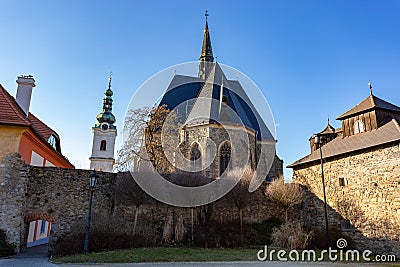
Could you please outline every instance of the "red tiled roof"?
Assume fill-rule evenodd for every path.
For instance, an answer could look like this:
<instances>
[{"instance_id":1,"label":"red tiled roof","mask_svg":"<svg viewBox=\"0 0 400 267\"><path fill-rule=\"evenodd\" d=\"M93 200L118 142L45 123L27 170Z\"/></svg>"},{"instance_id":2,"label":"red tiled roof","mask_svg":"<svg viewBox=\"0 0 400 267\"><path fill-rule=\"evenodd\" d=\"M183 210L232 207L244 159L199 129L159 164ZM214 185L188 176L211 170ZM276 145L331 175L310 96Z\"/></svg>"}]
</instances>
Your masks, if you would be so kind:
<instances>
[{"instance_id":1,"label":"red tiled roof","mask_svg":"<svg viewBox=\"0 0 400 267\"><path fill-rule=\"evenodd\" d=\"M377 108L399 112L400 112L400 107L399 107L379 98L371 94L368 97L351 109L338 117L337 119L339 120L343 120L345 118L370 109Z\"/></svg>"},{"instance_id":2,"label":"red tiled roof","mask_svg":"<svg viewBox=\"0 0 400 267\"><path fill-rule=\"evenodd\" d=\"M31 126L40 136L46 140L49 138L54 131L39 119L30 112L27 119L26 116L19 106L16 101L0 83L0 105L1 109L0 116L0 123L3 124L17 125L26 126Z\"/></svg>"},{"instance_id":3,"label":"red tiled roof","mask_svg":"<svg viewBox=\"0 0 400 267\"><path fill-rule=\"evenodd\" d=\"M45 144L52 148L55 152L61 156L69 163L68 159L65 158L60 152L55 149L47 142L49 138L55 131L53 130L43 122L31 113L28 113L28 118L16 102L15 98L11 96L5 88L0 84L0 124L26 126L31 128Z\"/></svg>"},{"instance_id":4,"label":"red tiled roof","mask_svg":"<svg viewBox=\"0 0 400 267\"><path fill-rule=\"evenodd\" d=\"M333 140L322 146L322 151L324 159L340 155L347 153L369 148L397 141L400 141L400 126L398 120L392 119L391 121L382 126L375 130L357 134L343 138L342 137L338 137ZM302 158L287 166L291 168L307 163L315 161L320 160L320 153L317 149L310 154Z\"/></svg>"},{"instance_id":5,"label":"red tiled roof","mask_svg":"<svg viewBox=\"0 0 400 267\"><path fill-rule=\"evenodd\" d=\"M39 119L31 113L30 112L28 118L32 125L32 126L36 131L39 134L46 140L48 140L50 137L54 132L54 131Z\"/></svg>"},{"instance_id":6,"label":"red tiled roof","mask_svg":"<svg viewBox=\"0 0 400 267\"><path fill-rule=\"evenodd\" d=\"M26 126L30 126L31 124L29 120L27 119L25 114L19 107L15 100L4 88L0 83L0 122L2 124L6 124Z\"/></svg>"}]
</instances>

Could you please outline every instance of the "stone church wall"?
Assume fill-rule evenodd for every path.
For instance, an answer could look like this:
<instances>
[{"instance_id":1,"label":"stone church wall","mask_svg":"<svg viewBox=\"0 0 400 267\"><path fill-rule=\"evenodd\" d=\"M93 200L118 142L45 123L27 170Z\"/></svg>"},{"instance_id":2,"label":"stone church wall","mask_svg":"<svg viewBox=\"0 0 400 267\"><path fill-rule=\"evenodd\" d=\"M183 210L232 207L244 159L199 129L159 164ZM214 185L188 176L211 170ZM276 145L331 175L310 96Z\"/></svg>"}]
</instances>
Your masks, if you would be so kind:
<instances>
[{"instance_id":1,"label":"stone church wall","mask_svg":"<svg viewBox=\"0 0 400 267\"><path fill-rule=\"evenodd\" d=\"M326 190L330 227L341 229L343 233L353 240L356 246L361 249L369 249L377 253L384 253L395 252L398 257L400 256L400 144L396 143L364 151L360 153L353 153L324 162L324 169ZM323 197L321 177L321 168L319 163L294 169L293 180L305 186L309 191L304 200L302 215L303 223L308 226L323 228L325 224L323 208Z\"/></svg>"}]
</instances>

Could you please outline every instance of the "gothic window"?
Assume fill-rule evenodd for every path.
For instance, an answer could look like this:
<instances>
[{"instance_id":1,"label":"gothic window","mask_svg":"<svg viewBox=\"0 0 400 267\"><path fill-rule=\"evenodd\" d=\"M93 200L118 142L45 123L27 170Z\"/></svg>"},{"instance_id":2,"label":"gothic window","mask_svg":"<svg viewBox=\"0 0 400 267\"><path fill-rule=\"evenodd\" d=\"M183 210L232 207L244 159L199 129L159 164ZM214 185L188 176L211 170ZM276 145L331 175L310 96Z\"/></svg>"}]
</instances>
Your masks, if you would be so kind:
<instances>
[{"instance_id":1,"label":"gothic window","mask_svg":"<svg viewBox=\"0 0 400 267\"><path fill-rule=\"evenodd\" d=\"M354 134L356 134L361 133L365 131L364 125L361 120L357 120L354 124Z\"/></svg>"},{"instance_id":2,"label":"gothic window","mask_svg":"<svg viewBox=\"0 0 400 267\"><path fill-rule=\"evenodd\" d=\"M100 150L105 151L106 149L106 141L104 140L102 140L100 146Z\"/></svg>"},{"instance_id":3,"label":"gothic window","mask_svg":"<svg viewBox=\"0 0 400 267\"><path fill-rule=\"evenodd\" d=\"M343 178L339 178L339 186L345 186L345 179Z\"/></svg>"},{"instance_id":4,"label":"gothic window","mask_svg":"<svg viewBox=\"0 0 400 267\"><path fill-rule=\"evenodd\" d=\"M190 152L190 159L193 167L197 168L201 167L201 152L197 143L196 143L191 147Z\"/></svg>"},{"instance_id":5,"label":"gothic window","mask_svg":"<svg viewBox=\"0 0 400 267\"><path fill-rule=\"evenodd\" d=\"M230 142L225 142L220 148L219 154L220 168L220 175L228 168L231 156L231 147L229 143Z\"/></svg>"}]
</instances>

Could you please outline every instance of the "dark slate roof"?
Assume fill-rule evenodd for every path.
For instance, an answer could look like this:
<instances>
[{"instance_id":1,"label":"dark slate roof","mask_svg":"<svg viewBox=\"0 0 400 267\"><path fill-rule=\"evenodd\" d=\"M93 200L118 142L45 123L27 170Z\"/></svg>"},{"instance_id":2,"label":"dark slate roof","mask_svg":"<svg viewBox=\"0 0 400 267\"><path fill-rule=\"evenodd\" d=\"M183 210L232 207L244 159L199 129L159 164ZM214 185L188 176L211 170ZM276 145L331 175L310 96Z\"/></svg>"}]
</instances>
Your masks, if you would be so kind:
<instances>
[{"instance_id":1,"label":"dark slate roof","mask_svg":"<svg viewBox=\"0 0 400 267\"><path fill-rule=\"evenodd\" d=\"M338 137L323 146L322 145L322 150L324 159L345 154L351 152L359 151L365 149L370 148L389 143L397 141L400 141L400 129L399 122L393 118L391 121L386 124L375 130L370 131L357 134L349 136L344 138ZM317 150L302 158L287 166L287 167L291 168L295 168L304 164L320 160L320 152Z\"/></svg>"},{"instance_id":2,"label":"dark slate roof","mask_svg":"<svg viewBox=\"0 0 400 267\"><path fill-rule=\"evenodd\" d=\"M400 107L399 107L388 102L377 97L372 94L371 93L368 97L351 109L338 117L337 120L342 120L353 115L361 113L376 108L388 110L398 112L400 112Z\"/></svg>"},{"instance_id":3,"label":"dark slate roof","mask_svg":"<svg viewBox=\"0 0 400 267\"><path fill-rule=\"evenodd\" d=\"M194 114L200 109L195 108L197 99L201 99L201 107L202 111L206 111L207 118L214 118L218 116L219 105L216 105L220 100L221 85L223 84L223 93L228 105L238 116L246 127L260 133L264 133L265 136L258 135L259 140L275 140L253 105L239 82L234 80L227 80L225 76L217 63L215 63L214 73L211 73L212 81L200 79L201 78L179 75L174 76L159 105L167 105L169 109L176 109L178 113L182 116L185 121L189 120L191 116L198 117L198 114ZM212 119L208 121L203 121L200 123L215 123ZM206 101L211 98L218 101ZM262 122L260 126L258 121Z\"/></svg>"}]
</instances>

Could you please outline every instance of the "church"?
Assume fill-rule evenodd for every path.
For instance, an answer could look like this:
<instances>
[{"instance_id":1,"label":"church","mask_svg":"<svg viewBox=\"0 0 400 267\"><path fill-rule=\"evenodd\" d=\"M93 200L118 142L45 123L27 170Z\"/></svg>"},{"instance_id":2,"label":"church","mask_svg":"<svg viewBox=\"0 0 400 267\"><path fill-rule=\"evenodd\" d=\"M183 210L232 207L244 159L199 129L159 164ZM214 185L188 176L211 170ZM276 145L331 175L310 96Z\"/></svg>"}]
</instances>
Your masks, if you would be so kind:
<instances>
[{"instance_id":1,"label":"church","mask_svg":"<svg viewBox=\"0 0 400 267\"><path fill-rule=\"evenodd\" d=\"M215 60L213 53L208 22L207 12L202 45L199 61L199 70L197 76L188 76L175 74L160 101L158 107L164 106L175 112L182 123L179 127L179 139L176 144L176 150L173 157L173 165L180 166L176 169L189 169L209 178L218 178L226 171L245 164L250 166L254 170L260 168L266 170L263 179L270 180L283 175L283 161L275 154L276 140L268 128L238 80L231 80L227 78L222 68ZM262 146L268 146L270 155L266 157L261 155ZM177 154L184 155L180 159Z\"/></svg>"}]
</instances>

